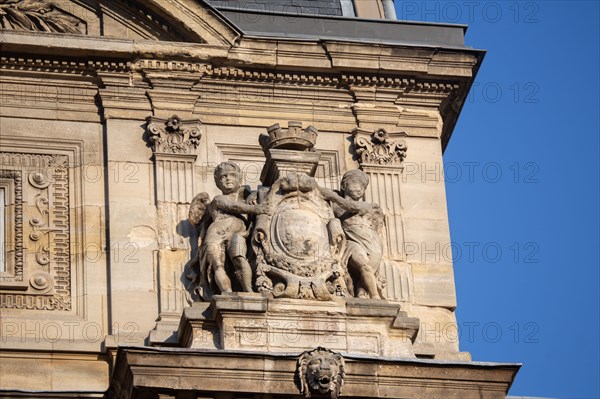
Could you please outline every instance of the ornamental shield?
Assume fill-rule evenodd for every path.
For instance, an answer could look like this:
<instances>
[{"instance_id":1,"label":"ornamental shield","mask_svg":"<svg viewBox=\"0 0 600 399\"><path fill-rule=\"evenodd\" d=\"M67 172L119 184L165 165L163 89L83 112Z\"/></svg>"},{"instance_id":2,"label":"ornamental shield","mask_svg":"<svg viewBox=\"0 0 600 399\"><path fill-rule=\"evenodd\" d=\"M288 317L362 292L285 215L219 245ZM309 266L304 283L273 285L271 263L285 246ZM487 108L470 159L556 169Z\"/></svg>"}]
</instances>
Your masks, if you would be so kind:
<instances>
[{"instance_id":1,"label":"ornamental shield","mask_svg":"<svg viewBox=\"0 0 600 399\"><path fill-rule=\"evenodd\" d=\"M329 300L336 296L345 296L347 292L344 283L344 269L341 262L341 255L345 238L340 222L335 216L331 207L321 194L314 179L303 173L292 172L279 179L267 190L263 190L258 193L257 202L269 204L270 213L257 216L252 238L257 264L256 273L257 277L256 284L259 292L270 292L275 298L288 298Z\"/></svg>"}]
</instances>

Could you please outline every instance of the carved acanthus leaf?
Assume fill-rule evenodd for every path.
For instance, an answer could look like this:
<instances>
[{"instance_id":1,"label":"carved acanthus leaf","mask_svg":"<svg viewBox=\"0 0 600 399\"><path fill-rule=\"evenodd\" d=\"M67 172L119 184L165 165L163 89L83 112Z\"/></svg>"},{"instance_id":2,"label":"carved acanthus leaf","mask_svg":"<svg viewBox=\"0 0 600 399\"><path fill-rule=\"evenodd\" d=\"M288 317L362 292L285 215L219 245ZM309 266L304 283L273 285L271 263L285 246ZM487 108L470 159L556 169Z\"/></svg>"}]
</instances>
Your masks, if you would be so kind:
<instances>
[{"instance_id":1,"label":"carved acanthus leaf","mask_svg":"<svg viewBox=\"0 0 600 399\"><path fill-rule=\"evenodd\" d=\"M54 2L47 0L0 0L0 28L21 31L35 31L80 34L86 34L86 25L84 21L65 11L58 7Z\"/></svg>"},{"instance_id":2,"label":"carved acanthus leaf","mask_svg":"<svg viewBox=\"0 0 600 399\"><path fill-rule=\"evenodd\" d=\"M354 140L355 153L360 164L375 165L381 165L400 166L406 156L407 146L405 140L401 139L394 140L389 136L393 136L384 129L379 129L373 132L369 132L361 129L355 129L352 133ZM406 137L404 132L392 134L395 136Z\"/></svg>"},{"instance_id":3,"label":"carved acanthus leaf","mask_svg":"<svg viewBox=\"0 0 600 399\"><path fill-rule=\"evenodd\" d=\"M202 135L199 121L184 121L176 115L171 116L168 120L152 117L147 118L147 129L150 141L153 145L153 151L156 153L179 154L191 154L198 145Z\"/></svg>"}]
</instances>

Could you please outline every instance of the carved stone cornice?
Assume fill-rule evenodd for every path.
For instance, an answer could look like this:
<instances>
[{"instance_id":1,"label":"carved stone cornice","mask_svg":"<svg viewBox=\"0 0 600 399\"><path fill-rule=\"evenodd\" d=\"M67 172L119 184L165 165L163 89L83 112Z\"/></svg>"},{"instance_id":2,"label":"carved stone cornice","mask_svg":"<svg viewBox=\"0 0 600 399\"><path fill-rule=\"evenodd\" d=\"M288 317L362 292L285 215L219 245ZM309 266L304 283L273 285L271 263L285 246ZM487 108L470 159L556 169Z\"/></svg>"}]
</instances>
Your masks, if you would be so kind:
<instances>
[{"instance_id":1,"label":"carved stone cornice","mask_svg":"<svg viewBox=\"0 0 600 399\"><path fill-rule=\"evenodd\" d=\"M405 132L389 133L384 129L378 129L373 132L358 128L352 131L354 148L355 153L361 166L367 165L380 166L394 166L401 167L402 163L406 156L407 147L406 142L402 138L407 136Z\"/></svg>"},{"instance_id":2,"label":"carved stone cornice","mask_svg":"<svg viewBox=\"0 0 600 399\"><path fill-rule=\"evenodd\" d=\"M0 68L10 70L27 71L44 72L65 73L67 74L80 73L88 69L88 65L86 62L79 60L73 60L57 59L54 57L41 56L24 58L25 57L9 56L2 56L0 59Z\"/></svg>"},{"instance_id":3,"label":"carved stone cornice","mask_svg":"<svg viewBox=\"0 0 600 399\"><path fill-rule=\"evenodd\" d=\"M315 74L292 72L287 72L263 71L233 67L221 67L213 69L212 77L230 80L241 80L260 81L284 83L285 82L324 85L337 85L340 81L339 77L333 75Z\"/></svg>"},{"instance_id":4,"label":"carved stone cornice","mask_svg":"<svg viewBox=\"0 0 600 399\"><path fill-rule=\"evenodd\" d=\"M202 136L199 120L184 121L175 114L168 119L164 119L151 116L147 118L147 129L149 141L153 144L152 149L155 154L192 154L198 145Z\"/></svg>"},{"instance_id":5,"label":"carved stone cornice","mask_svg":"<svg viewBox=\"0 0 600 399\"><path fill-rule=\"evenodd\" d=\"M134 69L146 71L150 70L157 71L184 72L191 72L205 74L212 74L212 65L206 63L202 63L185 61L166 60L148 59L141 59L134 63Z\"/></svg>"},{"instance_id":6,"label":"carved stone cornice","mask_svg":"<svg viewBox=\"0 0 600 399\"><path fill-rule=\"evenodd\" d=\"M131 398L134 389L147 391L167 388L172 391L180 391L182 397L193 391L196 396L211 397L214 391L223 392L226 386L228 392L242 392L247 397L269 394L278 397L298 397L297 378L297 357L291 353L279 354L247 350L239 351L206 350L196 351L185 348L135 347L119 346L107 399ZM444 398L457 397L467 399L488 399L505 397L521 366L517 364L501 363L466 362L461 360L435 361L428 359L404 359L400 358L384 359L371 355L358 356L345 354L346 365L343 398L369 398L410 399L423 398L426 391L429 398ZM254 335L260 337L268 335L264 330Z\"/></svg>"}]
</instances>

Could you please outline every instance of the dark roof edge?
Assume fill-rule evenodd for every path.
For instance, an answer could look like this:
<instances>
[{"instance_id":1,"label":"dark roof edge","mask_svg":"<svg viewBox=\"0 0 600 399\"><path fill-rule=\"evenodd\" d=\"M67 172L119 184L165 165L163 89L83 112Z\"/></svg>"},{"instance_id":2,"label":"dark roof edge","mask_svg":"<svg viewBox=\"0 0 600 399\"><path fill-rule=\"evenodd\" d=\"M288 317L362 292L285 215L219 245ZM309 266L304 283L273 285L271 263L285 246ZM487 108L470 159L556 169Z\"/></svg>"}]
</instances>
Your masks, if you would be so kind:
<instances>
[{"instance_id":1,"label":"dark roof edge","mask_svg":"<svg viewBox=\"0 0 600 399\"><path fill-rule=\"evenodd\" d=\"M251 9L231 7L218 7L210 6L214 9L221 11L228 11L244 13L251 13L269 15L277 15L301 18L310 18L327 19L342 20L391 24L414 25L430 26L445 27L462 28L464 33L466 33L469 25L463 24L429 22L401 20L381 19L362 18L343 16L339 16L316 14L308 14L272 11L266 11L255 9Z\"/></svg>"},{"instance_id":2,"label":"dark roof edge","mask_svg":"<svg viewBox=\"0 0 600 399\"><path fill-rule=\"evenodd\" d=\"M368 39L363 40L343 38L332 36L326 36L318 38L307 36L285 36L269 35L266 31L264 35L253 33L245 33L243 37L250 39L260 39L264 40L269 39L276 39L280 41L309 42L325 42L329 41L334 42L340 42L358 44L367 44L391 46L403 46L412 47L431 48L449 50L464 51L476 53L481 53L485 54L488 50L474 48L469 46L438 45L424 42L402 42L400 41L396 42L381 40L383 41L375 41Z\"/></svg>"}]
</instances>

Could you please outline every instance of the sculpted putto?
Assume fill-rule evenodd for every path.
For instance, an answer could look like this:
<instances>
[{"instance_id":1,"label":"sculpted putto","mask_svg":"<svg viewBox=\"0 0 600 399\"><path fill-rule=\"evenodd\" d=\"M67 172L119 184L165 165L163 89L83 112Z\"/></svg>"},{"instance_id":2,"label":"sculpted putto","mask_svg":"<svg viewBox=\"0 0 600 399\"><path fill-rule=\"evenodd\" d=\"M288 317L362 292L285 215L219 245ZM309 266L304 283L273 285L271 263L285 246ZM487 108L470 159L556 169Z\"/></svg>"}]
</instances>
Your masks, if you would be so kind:
<instances>
[{"instance_id":1,"label":"sculpted putto","mask_svg":"<svg viewBox=\"0 0 600 399\"><path fill-rule=\"evenodd\" d=\"M247 193L241 185L241 171L236 164L229 162L223 162L216 167L214 174L215 182L222 193L210 201L207 193L200 193L194 199L190 209L190 222L195 225L202 223L198 258L199 272L198 293L205 299L210 298L217 290L221 293L228 293L233 291L230 274L234 274L243 292L252 292L252 269L247 258L247 246L246 242L249 232L248 214L258 214L268 212L265 205L252 205L244 202Z\"/></svg>"},{"instance_id":2,"label":"sculpted putto","mask_svg":"<svg viewBox=\"0 0 600 399\"><path fill-rule=\"evenodd\" d=\"M215 169L215 182L222 193L211 201L206 193L198 194L191 205L189 222L200 227L200 235L198 257L192 262L194 289L207 301L214 294L236 291L257 292L277 298L303 299L327 301L336 297L357 296L362 298L381 299L383 282L377 279L383 254L383 246L380 234L384 218L380 206L362 200L369 183L368 175L360 170L348 171L341 180L341 193L319 186L314 178L319 166L321 155L315 148L318 131L312 126L302 128L302 122L290 121L287 128L274 124L258 139L265 154L265 161L260 178L263 185L258 191L250 193L242 189L240 168L226 161ZM405 150L406 145L388 144L386 131L381 130L364 145L355 144L359 149L365 147L361 154L362 159L373 151ZM400 163L404 155L395 153Z\"/></svg>"},{"instance_id":3,"label":"sculpted putto","mask_svg":"<svg viewBox=\"0 0 600 399\"><path fill-rule=\"evenodd\" d=\"M214 173L215 183L222 193L211 200L206 192L198 194L191 205L189 219L192 224L200 227L198 257L192 262L194 271L191 276L198 294L206 301L215 294L258 291L279 298L330 300L337 296L355 296L365 298L380 299L377 275L382 260L383 248L380 232L383 222L383 214L379 206L362 200L369 181L368 176L361 170L348 171L341 180L341 193L319 186L313 178L302 172L289 172L271 185L251 194L241 186L241 171L235 163L225 162L218 165ZM249 254L249 242L253 248Z\"/></svg>"},{"instance_id":4,"label":"sculpted putto","mask_svg":"<svg viewBox=\"0 0 600 399\"><path fill-rule=\"evenodd\" d=\"M383 253L383 246L380 234L383 223L383 212L378 205L362 201L366 189L369 183L369 179L366 173L358 169L349 171L343 176L341 184L342 192L341 196L331 190L320 188L325 197L333 203L335 216L341 221L346 238L346 243L343 253L343 264L347 265L346 285L352 296L367 297L380 300L376 275L381 264Z\"/></svg>"}]
</instances>

